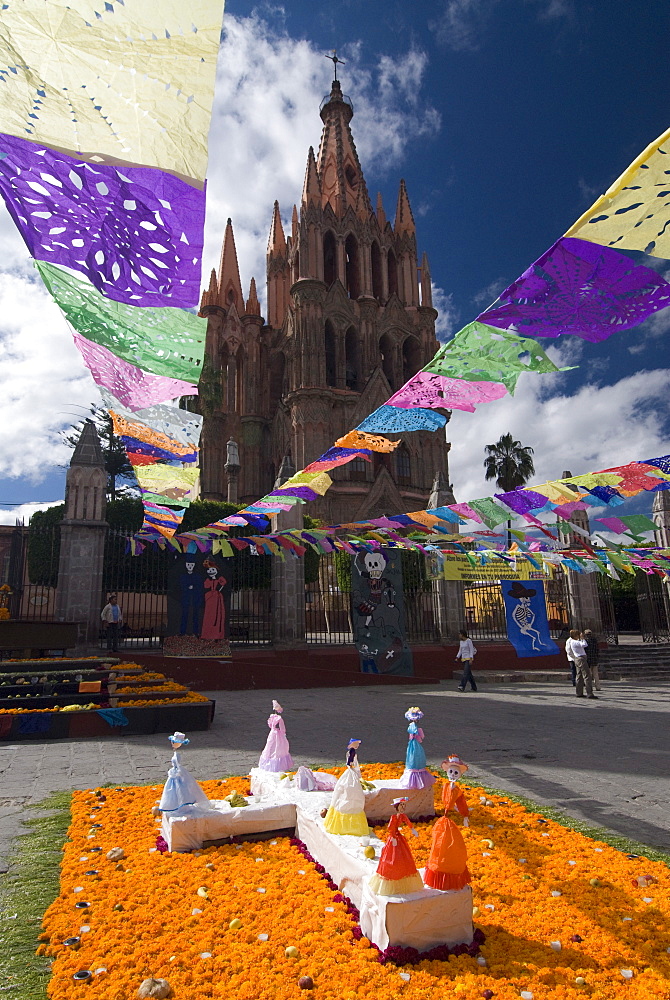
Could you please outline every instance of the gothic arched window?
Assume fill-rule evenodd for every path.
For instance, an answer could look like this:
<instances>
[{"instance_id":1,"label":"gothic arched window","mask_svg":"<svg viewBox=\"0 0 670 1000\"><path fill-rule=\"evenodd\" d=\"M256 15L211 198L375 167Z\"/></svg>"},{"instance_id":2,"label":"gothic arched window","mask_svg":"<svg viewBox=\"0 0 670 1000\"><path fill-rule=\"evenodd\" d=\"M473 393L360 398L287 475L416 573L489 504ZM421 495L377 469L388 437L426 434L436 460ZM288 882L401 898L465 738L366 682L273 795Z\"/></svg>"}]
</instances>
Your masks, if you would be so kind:
<instances>
[{"instance_id":1,"label":"gothic arched window","mask_svg":"<svg viewBox=\"0 0 670 1000\"><path fill-rule=\"evenodd\" d=\"M374 240L371 245L371 262L372 284L372 292L374 297L381 300L383 296L382 260L379 245Z\"/></svg>"},{"instance_id":2,"label":"gothic arched window","mask_svg":"<svg viewBox=\"0 0 670 1000\"><path fill-rule=\"evenodd\" d=\"M392 390L397 388L396 383L394 357L394 346L392 338L387 333L381 337L379 345L381 366Z\"/></svg>"},{"instance_id":3,"label":"gothic arched window","mask_svg":"<svg viewBox=\"0 0 670 1000\"><path fill-rule=\"evenodd\" d=\"M352 326L347 331L345 337L345 383L347 388L356 391L359 389L359 349L358 334L356 328Z\"/></svg>"},{"instance_id":4,"label":"gothic arched window","mask_svg":"<svg viewBox=\"0 0 670 1000\"><path fill-rule=\"evenodd\" d=\"M365 481L367 477L367 468L368 464L362 457L356 457L349 465L349 477L351 481Z\"/></svg>"},{"instance_id":5,"label":"gothic arched window","mask_svg":"<svg viewBox=\"0 0 670 1000\"><path fill-rule=\"evenodd\" d=\"M359 256L357 240L353 234L349 234L345 242L346 278L346 285L350 298L355 299L359 297L360 290Z\"/></svg>"},{"instance_id":6,"label":"gothic arched window","mask_svg":"<svg viewBox=\"0 0 670 1000\"><path fill-rule=\"evenodd\" d=\"M323 243L324 283L329 286L337 279L337 250L336 241L333 233L329 230L324 234Z\"/></svg>"},{"instance_id":7,"label":"gothic arched window","mask_svg":"<svg viewBox=\"0 0 670 1000\"><path fill-rule=\"evenodd\" d=\"M388 289L389 297L394 294L398 294L398 270L396 257L393 251L389 249L387 259L388 281Z\"/></svg>"},{"instance_id":8,"label":"gothic arched window","mask_svg":"<svg viewBox=\"0 0 670 1000\"><path fill-rule=\"evenodd\" d=\"M331 323L328 319L325 324L324 331L325 367L325 375L326 385L330 387L337 387L336 339L335 333Z\"/></svg>"},{"instance_id":9,"label":"gothic arched window","mask_svg":"<svg viewBox=\"0 0 670 1000\"><path fill-rule=\"evenodd\" d=\"M403 374L403 384L409 380L421 367L422 362L420 345L416 338L410 336L405 339L402 350Z\"/></svg>"},{"instance_id":10,"label":"gothic arched window","mask_svg":"<svg viewBox=\"0 0 670 1000\"><path fill-rule=\"evenodd\" d=\"M400 485L409 485L411 482L411 462L409 450L403 443L395 450L395 458L396 474L397 480Z\"/></svg>"}]
</instances>

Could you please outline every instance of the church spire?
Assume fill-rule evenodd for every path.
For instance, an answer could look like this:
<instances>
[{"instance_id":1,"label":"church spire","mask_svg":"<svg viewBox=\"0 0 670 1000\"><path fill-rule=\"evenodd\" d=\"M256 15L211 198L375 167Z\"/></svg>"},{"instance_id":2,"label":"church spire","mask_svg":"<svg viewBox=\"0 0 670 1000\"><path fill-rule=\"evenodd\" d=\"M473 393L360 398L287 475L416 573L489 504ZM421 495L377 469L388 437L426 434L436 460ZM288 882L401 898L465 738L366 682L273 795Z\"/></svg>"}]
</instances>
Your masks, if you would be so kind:
<instances>
[{"instance_id":1,"label":"church spire","mask_svg":"<svg viewBox=\"0 0 670 1000\"><path fill-rule=\"evenodd\" d=\"M312 204L320 205L321 201L321 187L319 179L313 147L310 146L308 154L302 197L302 205L306 207Z\"/></svg>"},{"instance_id":2,"label":"church spire","mask_svg":"<svg viewBox=\"0 0 670 1000\"><path fill-rule=\"evenodd\" d=\"M421 306L426 307L432 307L432 292L431 277L427 254L424 252L422 257L421 270Z\"/></svg>"},{"instance_id":3,"label":"church spire","mask_svg":"<svg viewBox=\"0 0 670 1000\"><path fill-rule=\"evenodd\" d=\"M406 233L415 234L415 225L404 179L401 179L400 184L396 212L394 230L396 234Z\"/></svg>"},{"instance_id":4,"label":"church spire","mask_svg":"<svg viewBox=\"0 0 670 1000\"><path fill-rule=\"evenodd\" d=\"M275 200L273 214L268 243L268 255L285 252L286 248L286 241L281 219L278 200Z\"/></svg>"},{"instance_id":5,"label":"church spire","mask_svg":"<svg viewBox=\"0 0 670 1000\"><path fill-rule=\"evenodd\" d=\"M250 282L249 296L246 303L246 315L255 315L260 316L261 313L259 299L258 301L255 279L253 276Z\"/></svg>"},{"instance_id":6,"label":"church spire","mask_svg":"<svg viewBox=\"0 0 670 1000\"><path fill-rule=\"evenodd\" d=\"M228 217L225 233L219 271L219 303L226 307L234 303L239 314L244 311L244 300L242 292L232 221Z\"/></svg>"},{"instance_id":7,"label":"church spire","mask_svg":"<svg viewBox=\"0 0 670 1000\"><path fill-rule=\"evenodd\" d=\"M328 204L338 218L342 218L350 206L361 215L369 215L372 210L362 170L349 124L354 114L352 102L341 90L340 82L335 78L330 93L321 107L320 115L324 124L316 165L321 188L321 204L324 209Z\"/></svg>"},{"instance_id":8,"label":"church spire","mask_svg":"<svg viewBox=\"0 0 670 1000\"><path fill-rule=\"evenodd\" d=\"M377 200L376 213L380 230L383 232L385 228L386 224L386 218L381 192L378 192L377 196Z\"/></svg>"}]
</instances>

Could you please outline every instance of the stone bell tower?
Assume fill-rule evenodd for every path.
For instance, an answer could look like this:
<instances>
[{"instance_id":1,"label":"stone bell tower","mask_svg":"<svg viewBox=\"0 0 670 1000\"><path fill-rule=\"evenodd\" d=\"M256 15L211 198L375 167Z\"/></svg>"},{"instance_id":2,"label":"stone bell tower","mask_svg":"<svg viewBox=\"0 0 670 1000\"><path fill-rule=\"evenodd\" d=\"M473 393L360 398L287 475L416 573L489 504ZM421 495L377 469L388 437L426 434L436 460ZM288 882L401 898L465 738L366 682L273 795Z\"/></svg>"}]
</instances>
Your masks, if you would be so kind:
<instances>
[{"instance_id":1,"label":"stone bell tower","mask_svg":"<svg viewBox=\"0 0 670 1000\"><path fill-rule=\"evenodd\" d=\"M66 478L65 517L60 523L60 549L56 603L56 618L61 621L76 622L79 626L78 646L96 642L100 629L100 613L103 605L102 578L105 540L108 526L105 520L107 477L100 441L94 422L86 420L71 459Z\"/></svg>"},{"instance_id":2,"label":"stone bell tower","mask_svg":"<svg viewBox=\"0 0 670 1000\"><path fill-rule=\"evenodd\" d=\"M289 454L298 470L312 461L373 411L431 359L437 349L428 260L424 253L419 268L415 225L405 181L400 181L394 223L387 219L380 195L372 206L350 126L355 111L336 78L320 109L323 128L318 154L309 149L300 207L293 206L290 233L286 235L278 202L274 204L267 251L267 324L261 319L253 281L249 301L243 301L231 223L226 230L221 266L202 297L201 314L208 317L207 352L220 372L222 403L209 418L205 411L202 464L204 496L224 498L223 461L218 452L231 435L240 444L239 500L249 502L271 489L282 459ZM309 513L330 523L425 508L436 474L448 481L448 450L445 433L420 432L391 435L403 441L392 455L375 455L371 463L359 459L330 472L334 484L324 498L309 505Z\"/></svg>"}]
</instances>

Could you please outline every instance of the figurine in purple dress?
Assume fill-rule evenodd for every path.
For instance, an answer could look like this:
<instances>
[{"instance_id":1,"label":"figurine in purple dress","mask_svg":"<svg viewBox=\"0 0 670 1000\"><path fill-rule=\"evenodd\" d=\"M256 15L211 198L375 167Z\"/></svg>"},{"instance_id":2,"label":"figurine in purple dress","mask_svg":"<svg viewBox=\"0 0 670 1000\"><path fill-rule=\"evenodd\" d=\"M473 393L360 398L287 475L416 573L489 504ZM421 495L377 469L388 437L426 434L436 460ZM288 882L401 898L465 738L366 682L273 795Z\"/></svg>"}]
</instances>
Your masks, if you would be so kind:
<instances>
[{"instance_id":1,"label":"figurine in purple dress","mask_svg":"<svg viewBox=\"0 0 670 1000\"><path fill-rule=\"evenodd\" d=\"M421 789L432 786L437 779L426 769L426 757L422 744L424 737L424 731L416 724L424 715L418 707L410 707L404 716L409 721L408 730L408 743L406 757L405 769L400 781L400 787L411 789Z\"/></svg>"},{"instance_id":2,"label":"figurine in purple dress","mask_svg":"<svg viewBox=\"0 0 670 1000\"><path fill-rule=\"evenodd\" d=\"M283 708L277 701L273 699L273 714L268 718L267 723L270 730L265 746L259 761L259 768L266 771L275 772L281 772L293 770L295 766L289 751L289 744L286 734L285 726L282 716Z\"/></svg>"}]
</instances>

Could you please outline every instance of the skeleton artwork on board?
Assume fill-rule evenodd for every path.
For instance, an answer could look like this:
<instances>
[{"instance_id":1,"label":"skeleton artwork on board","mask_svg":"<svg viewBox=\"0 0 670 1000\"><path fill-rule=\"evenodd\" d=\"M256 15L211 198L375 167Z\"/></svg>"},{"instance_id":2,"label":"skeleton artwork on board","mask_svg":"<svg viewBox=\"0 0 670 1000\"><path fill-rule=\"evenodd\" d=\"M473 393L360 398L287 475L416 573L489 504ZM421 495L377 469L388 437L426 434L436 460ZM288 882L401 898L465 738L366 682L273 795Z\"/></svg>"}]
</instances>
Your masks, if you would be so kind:
<instances>
[{"instance_id":1,"label":"skeleton artwork on board","mask_svg":"<svg viewBox=\"0 0 670 1000\"><path fill-rule=\"evenodd\" d=\"M352 617L354 628L354 640L361 658L361 669L365 672L410 672L411 653L405 641L402 575L400 553L389 551L374 551L357 554L352 561Z\"/></svg>"},{"instance_id":2,"label":"skeleton artwork on board","mask_svg":"<svg viewBox=\"0 0 670 1000\"><path fill-rule=\"evenodd\" d=\"M510 597L514 597L517 603L512 613L512 618L523 636L530 638L532 649L536 650L545 645L542 641L539 630L533 627L536 617L531 605L531 598L536 595L536 590L524 587L519 581L515 581L508 593Z\"/></svg>"}]
</instances>

